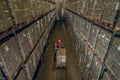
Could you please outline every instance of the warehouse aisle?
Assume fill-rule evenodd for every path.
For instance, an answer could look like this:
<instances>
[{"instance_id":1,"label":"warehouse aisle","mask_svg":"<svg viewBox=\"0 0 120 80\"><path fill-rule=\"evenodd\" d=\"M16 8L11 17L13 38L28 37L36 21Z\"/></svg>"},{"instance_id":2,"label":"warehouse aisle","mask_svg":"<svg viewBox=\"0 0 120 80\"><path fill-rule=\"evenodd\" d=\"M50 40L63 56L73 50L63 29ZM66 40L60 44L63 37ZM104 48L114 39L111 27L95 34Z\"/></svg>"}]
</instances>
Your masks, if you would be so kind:
<instances>
[{"instance_id":1,"label":"warehouse aisle","mask_svg":"<svg viewBox=\"0 0 120 80\"><path fill-rule=\"evenodd\" d=\"M69 32L68 32L66 27L65 26L62 22L58 22L57 21L56 26L50 38L48 47L45 53L45 58L44 63L40 69L39 71L38 78L37 80L81 80L80 71L78 70L80 70L78 66L78 62L77 58L74 58L78 56L76 54L75 56L74 49L72 46L72 39L69 34ZM56 43L58 39L61 39L63 42L65 49L66 47L67 55L67 69L58 69L58 71L55 67L55 61L54 63L53 59L54 45L55 41Z\"/></svg>"}]
</instances>

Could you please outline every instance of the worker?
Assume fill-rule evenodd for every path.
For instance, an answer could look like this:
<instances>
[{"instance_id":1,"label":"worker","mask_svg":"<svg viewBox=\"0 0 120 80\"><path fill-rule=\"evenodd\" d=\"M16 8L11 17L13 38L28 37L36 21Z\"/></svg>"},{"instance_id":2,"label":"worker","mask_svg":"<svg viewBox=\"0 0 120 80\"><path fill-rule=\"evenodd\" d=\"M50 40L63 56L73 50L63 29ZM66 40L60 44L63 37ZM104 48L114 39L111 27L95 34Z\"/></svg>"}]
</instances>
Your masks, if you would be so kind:
<instances>
[{"instance_id":1,"label":"worker","mask_svg":"<svg viewBox=\"0 0 120 80\"><path fill-rule=\"evenodd\" d=\"M63 47L63 46L62 42L59 38L57 42L57 47L59 48Z\"/></svg>"},{"instance_id":2,"label":"worker","mask_svg":"<svg viewBox=\"0 0 120 80\"><path fill-rule=\"evenodd\" d=\"M55 42L54 49L54 61L56 61L56 56L57 48L57 44Z\"/></svg>"}]
</instances>

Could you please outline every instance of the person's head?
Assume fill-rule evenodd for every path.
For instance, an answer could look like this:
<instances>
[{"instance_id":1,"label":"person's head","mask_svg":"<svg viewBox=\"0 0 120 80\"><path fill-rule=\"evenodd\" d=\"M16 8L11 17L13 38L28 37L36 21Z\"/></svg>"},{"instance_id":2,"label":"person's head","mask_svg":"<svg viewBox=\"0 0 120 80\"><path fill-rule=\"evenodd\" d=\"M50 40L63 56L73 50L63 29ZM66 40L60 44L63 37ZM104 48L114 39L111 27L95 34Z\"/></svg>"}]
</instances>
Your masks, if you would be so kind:
<instances>
[{"instance_id":1,"label":"person's head","mask_svg":"<svg viewBox=\"0 0 120 80\"><path fill-rule=\"evenodd\" d=\"M59 40L58 38L58 42L61 42L60 38Z\"/></svg>"}]
</instances>

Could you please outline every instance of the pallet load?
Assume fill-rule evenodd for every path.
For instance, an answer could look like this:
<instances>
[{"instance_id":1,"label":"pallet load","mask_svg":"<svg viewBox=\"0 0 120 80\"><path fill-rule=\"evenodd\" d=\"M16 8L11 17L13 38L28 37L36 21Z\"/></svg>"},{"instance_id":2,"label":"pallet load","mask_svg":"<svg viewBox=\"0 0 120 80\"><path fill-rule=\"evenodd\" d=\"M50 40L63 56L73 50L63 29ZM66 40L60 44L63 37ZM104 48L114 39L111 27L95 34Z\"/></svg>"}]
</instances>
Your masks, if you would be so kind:
<instances>
[{"instance_id":1,"label":"pallet load","mask_svg":"<svg viewBox=\"0 0 120 80\"><path fill-rule=\"evenodd\" d=\"M66 49L64 48L60 48L57 50L56 57L57 61L56 62L56 68L59 67L66 67Z\"/></svg>"}]
</instances>

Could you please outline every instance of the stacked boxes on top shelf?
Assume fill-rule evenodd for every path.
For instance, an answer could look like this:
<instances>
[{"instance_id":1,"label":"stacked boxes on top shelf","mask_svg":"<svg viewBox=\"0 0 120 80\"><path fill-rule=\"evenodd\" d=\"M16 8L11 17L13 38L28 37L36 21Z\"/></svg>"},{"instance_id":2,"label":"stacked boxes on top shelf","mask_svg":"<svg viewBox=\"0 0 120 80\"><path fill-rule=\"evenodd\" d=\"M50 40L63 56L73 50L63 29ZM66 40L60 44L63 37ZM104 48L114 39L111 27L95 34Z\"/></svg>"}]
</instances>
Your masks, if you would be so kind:
<instances>
[{"instance_id":1,"label":"stacked boxes on top shelf","mask_svg":"<svg viewBox=\"0 0 120 80\"><path fill-rule=\"evenodd\" d=\"M30 1L28 0L22 1L24 0L20 1L22 0L15 1L17 0L12 0L11 2L10 0L9 7L10 7L12 12L11 13L13 16L15 20L16 24L24 22L26 20L32 16L32 13L30 11Z\"/></svg>"},{"instance_id":2,"label":"stacked boxes on top shelf","mask_svg":"<svg viewBox=\"0 0 120 80\"><path fill-rule=\"evenodd\" d=\"M0 32L5 30L9 28L13 25L11 19L9 11L5 0L0 0ZM7 24L6 25L6 23L7 23Z\"/></svg>"},{"instance_id":3,"label":"stacked boxes on top shelf","mask_svg":"<svg viewBox=\"0 0 120 80\"><path fill-rule=\"evenodd\" d=\"M103 11L104 9L104 13L102 17L102 20L108 22L109 23L113 23L114 22L114 18L116 15L116 10L117 0L113 0L115 1L111 0L107 1L107 0L103 2L104 6ZM107 16L107 17L106 18L106 16Z\"/></svg>"},{"instance_id":4,"label":"stacked boxes on top shelf","mask_svg":"<svg viewBox=\"0 0 120 80\"><path fill-rule=\"evenodd\" d=\"M105 1L100 0L96 0L95 5L93 16L94 17L98 19L102 19L101 18L104 13L104 6L103 2Z\"/></svg>"}]
</instances>

